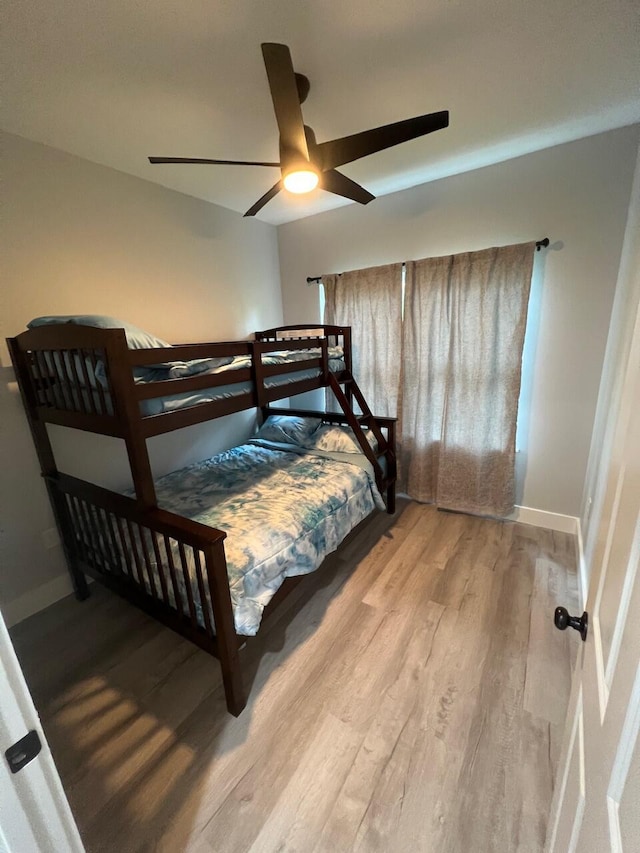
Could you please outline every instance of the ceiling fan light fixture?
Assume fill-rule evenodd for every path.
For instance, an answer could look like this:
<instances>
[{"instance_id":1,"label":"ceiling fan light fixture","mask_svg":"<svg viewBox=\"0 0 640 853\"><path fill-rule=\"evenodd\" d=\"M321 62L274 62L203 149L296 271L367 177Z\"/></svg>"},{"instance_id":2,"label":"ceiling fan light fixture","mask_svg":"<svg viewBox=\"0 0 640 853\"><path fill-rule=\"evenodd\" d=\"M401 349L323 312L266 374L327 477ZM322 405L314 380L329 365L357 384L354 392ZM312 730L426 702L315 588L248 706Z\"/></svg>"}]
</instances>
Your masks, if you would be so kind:
<instances>
[{"instance_id":1,"label":"ceiling fan light fixture","mask_svg":"<svg viewBox=\"0 0 640 853\"><path fill-rule=\"evenodd\" d=\"M317 171L309 168L303 169L296 169L289 172L284 176L283 181L284 187L289 191L296 194L302 194L310 192L318 186L319 180L319 175Z\"/></svg>"},{"instance_id":2,"label":"ceiling fan light fixture","mask_svg":"<svg viewBox=\"0 0 640 853\"><path fill-rule=\"evenodd\" d=\"M289 48L283 44L267 42L261 45L270 91L279 132L279 162L164 157L149 157L150 163L177 163L256 166L280 169L280 179L251 206L244 216L253 217L284 188L294 194L307 194L319 186L325 191L366 206L375 198L373 194L340 172L337 168L449 126L449 114L447 110L414 117L318 144L313 129L304 124L301 106L309 92L309 79L303 75L295 72Z\"/></svg>"}]
</instances>

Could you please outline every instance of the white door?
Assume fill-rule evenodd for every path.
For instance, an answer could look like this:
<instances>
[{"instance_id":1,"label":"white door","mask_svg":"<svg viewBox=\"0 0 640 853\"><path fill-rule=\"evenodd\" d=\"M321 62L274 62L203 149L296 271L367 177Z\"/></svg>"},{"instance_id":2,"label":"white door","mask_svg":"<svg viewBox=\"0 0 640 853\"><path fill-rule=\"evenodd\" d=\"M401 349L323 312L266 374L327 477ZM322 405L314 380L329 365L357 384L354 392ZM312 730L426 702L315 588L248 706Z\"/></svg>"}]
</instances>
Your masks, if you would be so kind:
<instances>
[{"instance_id":1,"label":"white door","mask_svg":"<svg viewBox=\"0 0 640 853\"><path fill-rule=\"evenodd\" d=\"M0 614L0 853L83 853L84 849L30 695L3 620ZM31 731L35 731L41 743L41 750L37 756L15 773L11 770L5 754L8 749Z\"/></svg>"},{"instance_id":2,"label":"white door","mask_svg":"<svg viewBox=\"0 0 640 853\"><path fill-rule=\"evenodd\" d=\"M640 573L638 569L640 557L640 314L639 310L617 411L611 412L615 431L609 459L602 462L601 479L604 495L593 551L587 608L590 622L587 640L583 644L578 633L573 636L580 649L574 674L567 726L549 825L546 849L551 853L608 853L640 853Z\"/></svg>"}]
</instances>

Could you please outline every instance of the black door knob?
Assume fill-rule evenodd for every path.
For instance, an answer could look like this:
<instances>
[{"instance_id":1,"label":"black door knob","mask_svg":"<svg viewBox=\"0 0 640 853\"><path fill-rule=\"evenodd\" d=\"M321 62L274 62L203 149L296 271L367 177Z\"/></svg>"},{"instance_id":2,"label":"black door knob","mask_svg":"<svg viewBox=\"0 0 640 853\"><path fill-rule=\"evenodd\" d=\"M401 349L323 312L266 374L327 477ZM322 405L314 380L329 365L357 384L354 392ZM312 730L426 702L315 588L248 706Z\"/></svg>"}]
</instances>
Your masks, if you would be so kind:
<instances>
[{"instance_id":1,"label":"black door knob","mask_svg":"<svg viewBox=\"0 0 640 853\"><path fill-rule=\"evenodd\" d=\"M566 630L567 626L579 631L583 641L586 641L588 630L588 614L585 610L581 617L570 616L565 607L556 607L554 615L554 622L556 627L560 630Z\"/></svg>"}]
</instances>

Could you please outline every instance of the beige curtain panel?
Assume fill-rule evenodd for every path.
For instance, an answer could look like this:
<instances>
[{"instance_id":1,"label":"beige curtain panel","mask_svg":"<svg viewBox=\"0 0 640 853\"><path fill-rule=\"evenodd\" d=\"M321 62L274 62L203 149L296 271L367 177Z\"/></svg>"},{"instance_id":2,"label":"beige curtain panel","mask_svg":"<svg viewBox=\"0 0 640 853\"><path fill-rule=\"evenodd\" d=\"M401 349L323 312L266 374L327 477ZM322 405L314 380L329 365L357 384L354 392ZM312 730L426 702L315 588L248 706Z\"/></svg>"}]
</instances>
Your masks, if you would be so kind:
<instances>
[{"instance_id":1,"label":"beige curtain panel","mask_svg":"<svg viewBox=\"0 0 640 853\"><path fill-rule=\"evenodd\" d=\"M535 243L530 243L407 263L404 323L401 430L401 469L404 487L410 496L421 501L434 502L443 508L485 515L506 516L514 509L515 434L521 373L521 363Z\"/></svg>"},{"instance_id":2,"label":"beige curtain panel","mask_svg":"<svg viewBox=\"0 0 640 853\"><path fill-rule=\"evenodd\" d=\"M325 320L327 324L352 326L353 360L353 373L372 412L377 415L395 417L397 413L400 382L402 303L402 264L399 263L322 277L325 293Z\"/></svg>"},{"instance_id":3,"label":"beige curtain panel","mask_svg":"<svg viewBox=\"0 0 640 853\"><path fill-rule=\"evenodd\" d=\"M442 257L415 262L407 262L406 269L405 305L402 352L402 401L398 437L399 457L398 461L400 486L402 490L419 501L435 503L438 489L438 473L443 420L445 407L450 344L449 299L449 282L453 257Z\"/></svg>"}]
</instances>

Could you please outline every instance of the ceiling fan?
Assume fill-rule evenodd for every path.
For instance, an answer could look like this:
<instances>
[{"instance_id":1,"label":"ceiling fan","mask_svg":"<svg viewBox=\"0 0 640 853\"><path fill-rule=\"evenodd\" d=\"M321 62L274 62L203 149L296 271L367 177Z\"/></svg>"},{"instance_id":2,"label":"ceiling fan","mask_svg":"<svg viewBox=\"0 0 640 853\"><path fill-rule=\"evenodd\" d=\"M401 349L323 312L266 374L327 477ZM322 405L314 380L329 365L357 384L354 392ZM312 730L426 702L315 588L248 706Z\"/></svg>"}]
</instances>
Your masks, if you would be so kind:
<instances>
[{"instance_id":1,"label":"ceiling fan","mask_svg":"<svg viewBox=\"0 0 640 853\"><path fill-rule=\"evenodd\" d=\"M303 122L301 107L309 93L310 85L307 77L294 71L290 51L286 45L265 42L261 46L280 136L280 162L259 162L198 158L148 157L151 164L167 163L237 165L279 167L282 177L243 215L254 216L284 188L295 193L309 192L317 186L327 191L366 205L375 198L370 192L338 171L336 167L349 163L366 156L447 127L449 123L449 111L442 111L404 120L323 143L317 143L313 130Z\"/></svg>"}]
</instances>

